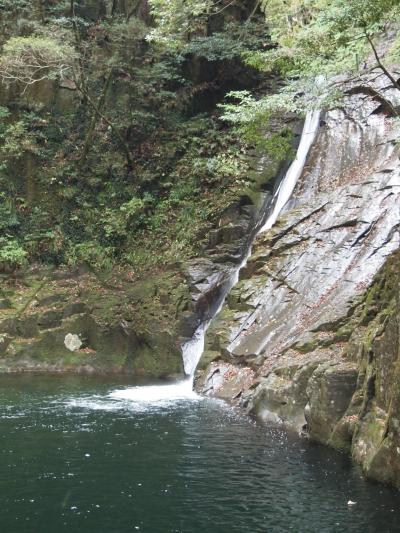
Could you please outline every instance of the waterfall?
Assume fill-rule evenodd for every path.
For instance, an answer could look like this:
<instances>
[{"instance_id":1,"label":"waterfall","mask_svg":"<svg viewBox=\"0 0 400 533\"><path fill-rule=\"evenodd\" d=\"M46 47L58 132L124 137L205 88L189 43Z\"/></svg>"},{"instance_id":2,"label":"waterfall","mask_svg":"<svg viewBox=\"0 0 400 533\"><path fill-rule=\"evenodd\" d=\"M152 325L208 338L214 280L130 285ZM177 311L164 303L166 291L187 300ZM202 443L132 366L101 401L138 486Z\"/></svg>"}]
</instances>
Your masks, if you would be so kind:
<instances>
[{"instance_id":1,"label":"waterfall","mask_svg":"<svg viewBox=\"0 0 400 533\"><path fill-rule=\"evenodd\" d=\"M291 197L297 182L304 169L308 154L315 140L319 128L320 114L320 110L308 111L304 124L300 142L297 151L296 156L281 182L278 189L275 194L272 202L273 210L259 231L255 233L254 238L260 233L269 229L274 225L283 209ZM212 318L201 324L196 330L192 339L182 345L182 355L185 373L189 377L189 382L192 386L195 372L204 350L206 332L213 318L218 315L222 308L226 297L239 280L239 275L241 270L246 264L251 254L251 243L241 264L233 271L227 283L219 305Z\"/></svg>"},{"instance_id":2,"label":"waterfall","mask_svg":"<svg viewBox=\"0 0 400 533\"><path fill-rule=\"evenodd\" d=\"M319 127L320 111L308 111L305 121L300 142L297 151L296 156L289 168L276 193L276 201L272 212L259 233L271 229L277 220L282 210L290 198L293 192L297 182L303 172L308 154L315 140Z\"/></svg>"}]
</instances>

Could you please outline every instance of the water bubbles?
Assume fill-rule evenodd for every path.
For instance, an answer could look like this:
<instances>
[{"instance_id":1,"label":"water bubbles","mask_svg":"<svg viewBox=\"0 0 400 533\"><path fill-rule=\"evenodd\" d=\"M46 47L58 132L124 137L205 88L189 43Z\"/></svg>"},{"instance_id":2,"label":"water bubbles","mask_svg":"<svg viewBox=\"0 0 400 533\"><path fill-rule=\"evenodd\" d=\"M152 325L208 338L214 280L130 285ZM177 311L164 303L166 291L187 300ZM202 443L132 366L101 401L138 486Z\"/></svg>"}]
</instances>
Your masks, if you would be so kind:
<instances>
[{"instance_id":1,"label":"water bubbles","mask_svg":"<svg viewBox=\"0 0 400 533\"><path fill-rule=\"evenodd\" d=\"M191 380L185 380L175 383L163 385L138 386L115 390L108 394L103 396L98 395L89 397L71 398L66 399L64 403L68 408L90 411L102 411L106 412L119 411L138 413L152 412L173 405L182 400L191 400L202 401L202 398L193 391ZM89 424L80 424L80 431L93 431ZM115 437L121 436L118 432ZM111 442L107 442L106 445L111 445Z\"/></svg>"},{"instance_id":2,"label":"water bubbles","mask_svg":"<svg viewBox=\"0 0 400 533\"><path fill-rule=\"evenodd\" d=\"M110 398L122 400L127 400L131 402L135 402L137 407L145 408L147 406L154 404L166 405L177 400L184 399L201 399L192 389L192 384L190 380L186 380L180 382L166 385L144 386L131 387L126 389L116 390L109 395Z\"/></svg>"}]
</instances>

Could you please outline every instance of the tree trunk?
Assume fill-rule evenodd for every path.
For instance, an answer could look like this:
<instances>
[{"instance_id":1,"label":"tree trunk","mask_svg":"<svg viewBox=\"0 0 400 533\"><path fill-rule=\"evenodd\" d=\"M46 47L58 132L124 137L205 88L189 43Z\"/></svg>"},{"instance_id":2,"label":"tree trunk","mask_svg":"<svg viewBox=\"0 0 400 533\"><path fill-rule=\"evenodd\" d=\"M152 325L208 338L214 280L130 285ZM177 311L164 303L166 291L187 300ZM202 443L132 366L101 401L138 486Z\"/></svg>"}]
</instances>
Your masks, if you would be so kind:
<instances>
[{"instance_id":1,"label":"tree trunk","mask_svg":"<svg viewBox=\"0 0 400 533\"><path fill-rule=\"evenodd\" d=\"M79 53L77 63L78 61L80 73L78 74L75 73L75 81L78 87L77 81L80 77L80 79L82 102L86 103L87 86L85 72L85 66L82 58L84 54L80 32L79 28L77 24L75 10L75 0L70 0L70 14L71 16L76 48Z\"/></svg>"},{"instance_id":2,"label":"tree trunk","mask_svg":"<svg viewBox=\"0 0 400 533\"><path fill-rule=\"evenodd\" d=\"M36 163L34 155L30 153L25 153L25 169L26 191L26 196L27 202L30 208L34 207L36 196L36 178L35 173L36 167Z\"/></svg>"},{"instance_id":3,"label":"tree trunk","mask_svg":"<svg viewBox=\"0 0 400 533\"><path fill-rule=\"evenodd\" d=\"M117 11L118 5L118 0L114 0L112 1L111 16L114 17Z\"/></svg>"},{"instance_id":4,"label":"tree trunk","mask_svg":"<svg viewBox=\"0 0 400 533\"><path fill-rule=\"evenodd\" d=\"M45 21L45 11L44 0L37 0L36 5L37 14L39 19L41 23L44 23Z\"/></svg>"},{"instance_id":5,"label":"tree trunk","mask_svg":"<svg viewBox=\"0 0 400 533\"><path fill-rule=\"evenodd\" d=\"M85 163L94 137L95 129L100 119L104 121L111 129L124 152L126 158L128 171L132 168L133 164L129 147L126 141L112 122L104 115L103 111L108 90L110 86L114 72L112 68L106 80L101 94L97 103L93 102L88 93L85 94L87 103L91 106L94 112L86 136L80 163L81 168ZM78 88L82 91L82 87Z\"/></svg>"},{"instance_id":6,"label":"tree trunk","mask_svg":"<svg viewBox=\"0 0 400 533\"><path fill-rule=\"evenodd\" d=\"M105 104L107 93L111 83L113 74L113 70L110 70L103 87L103 89L93 113L86 135L84 145L79 163L81 167L86 163L87 157L91 147L93 140L96 126L100 119L102 110Z\"/></svg>"}]
</instances>

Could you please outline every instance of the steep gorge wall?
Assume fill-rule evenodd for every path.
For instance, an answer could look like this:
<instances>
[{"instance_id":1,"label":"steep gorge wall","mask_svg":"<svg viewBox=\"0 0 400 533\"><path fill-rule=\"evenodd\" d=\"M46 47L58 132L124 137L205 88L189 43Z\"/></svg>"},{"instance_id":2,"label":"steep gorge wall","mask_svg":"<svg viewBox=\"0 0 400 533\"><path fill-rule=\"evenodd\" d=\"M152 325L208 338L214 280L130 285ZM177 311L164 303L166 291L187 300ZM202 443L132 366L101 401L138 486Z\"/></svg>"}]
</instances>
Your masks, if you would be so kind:
<instances>
[{"instance_id":1,"label":"steep gorge wall","mask_svg":"<svg viewBox=\"0 0 400 533\"><path fill-rule=\"evenodd\" d=\"M314 440L349 450L371 477L400 485L400 448L398 444L398 364L399 351L398 294L400 275L398 263L400 208L400 164L394 121L381 112L380 104L366 95L361 87L352 87L342 108L327 113L321 123L320 132L292 200L275 227L257 238L251 258L242 272L240 281L230 294L224 308L210 329L198 388L206 393L239 402L251 413L265 420L276 422L306 433ZM385 80L379 74L373 81L377 87L385 87ZM393 99L393 92L387 89L386 96Z\"/></svg>"}]
</instances>

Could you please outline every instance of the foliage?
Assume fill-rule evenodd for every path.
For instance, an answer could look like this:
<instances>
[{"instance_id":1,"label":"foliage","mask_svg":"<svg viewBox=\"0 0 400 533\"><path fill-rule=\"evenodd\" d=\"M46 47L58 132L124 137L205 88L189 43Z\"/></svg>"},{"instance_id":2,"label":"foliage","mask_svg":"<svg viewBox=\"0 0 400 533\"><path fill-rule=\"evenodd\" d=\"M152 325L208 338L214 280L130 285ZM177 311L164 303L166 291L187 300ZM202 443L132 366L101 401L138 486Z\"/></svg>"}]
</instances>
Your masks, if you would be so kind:
<instances>
[{"instance_id":1,"label":"foliage","mask_svg":"<svg viewBox=\"0 0 400 533\"><path fill-rule=\"evenodd\" d=\"M12 200L6 196L5 193L0 193L0 229L1 233L17 228L19 226L19 222Z\"/></svg>"},{"instance_id":2,"label":"foliage","mask_svg":"<svg viewBox=\"0 0 400 533\"><path fill-rule=\"evenodd\" d=\"M257 100L247 91L236 91L228 94L232 101L220 106L224 111L222 118L227 121L237 126L239 133L248 144L256 147L265 150L272 159L278 161L284 160L291 153L292 136L291 131L285 128L277 132L271 129L271 120L278 109L284 112L298 112L299 110L296 106L292 97L283 93L262 98Z\"/></svg>"},{"instance_id":3,"label":"foliage","mask_svg":"<svg viewBox=\"0 0 400 533\"><path fill-rule=\"evenodd\" d=\"M65 261L66 265L71 266L82 264L86 264L94 268L101 270L110 270L113 264L113 252L112 248L108 248L100 245L97 241L92 241L88 240L77 244L68 243L71 245L67 248Z\"/></svg>"},{"instance_id":4,"label":"foliage","mask_svg":"<svg viewBox=\"0 0 400 533\"><path fill-rule=\"evenodd\" d=\"M145 202L143 199L135 197L124 203L116 209L107 208L100 220L101 225L104 232L104 236L108 239L114 240L121 237L125 238L128 234L128 231L133 231L141 223Z\"/></svg>"},{"instance_id":5,"label":"foliage","mask_svg":"<svg viewBox=\"0 0 400 533\"><path fill-rule=\"evenodd\" d=\"M266 28L264 23L257 20L256 22L249 21L245 23L231 22L226 24L223 31L215 32L205 36L201 35L196 35L186 44L182 48L182 55L191 54L196 56L203 57L210 61L217 61L230 60L243 57L248 58L255 54L261 47L265 46L266 36Z\"/></svg>"},{"instance_id":6,"label":"foliage","mask_svg":"<svg viewBox=\"0 0 400 533\"><path fill-rule=\"evenodd\" d=\"M112 43L121 48L126 48L128 45L144 39L147 35L148 29L144 23L138 19L133 17L127 21L119 21L115 23L103 22L102 27L109 37ZM135 53L135 49L130 51Z\"/></svg>"},{"instance_id":7,"label":"foliage","mask_svg":"<svg viewBox=\"0 0 400 533\"><path fill-rule=\"evenodd\" d=\"M117 263L134 265L136 271L186 258L200 251L209 230L225 207L238 200L249 182L248 150L254 146L253 140L220 120L218 110L193 116L193 109L201 109L202 91L219 91L210 83L189 79L188 66L198 58L243 68L242 55L264 48L265 26L253 21L241 24L226 15L232 6L230 1L155 0L150 3L154 18L150 28L132 14L126 17L113 14L95 21L85 18L85 10L79 10L80 17L71 15L69 0L53 0L44 4L16 1L0 0L4 46L0 58L0 79L14 84L7 107L0 107L0 186L4 196L0 196L0 229L4 253L14 265L35 261L64 265L88 264L94 268L110 268ZM56 88L58 79L63 78L63 89ZM42 92L51 97L40 104ZM210 20L219 22L211 32ZM53 82L30 87L41 80Z\"/></svg>"},{"instance_id":8,"label":"foliage","mask_svg":"<svg viewBox=\"0 0 400 533\"><path fill-rule=\"evenodd\" d=\"M16 82L28 86L44 80L51 80L64 77L71 72L75 58L75 52L68 44L64 44L51 37L39 36L32 36L28 37L13 37L6 42L3 47L3 52L0 59L0 79L5 83Z\"/></svg>"},{"instance_id":9,"label":"foliage","mask_svg":"<svg viewBox=\"0 0 400 533\"><path fill-rule=\"evenodd\" d=\"M44 147L46 140L41 130L44 122L42 118L35 113L31 112L23 112L19 115L19 119L13 121L8 108L0 107L0 120L3 120L0 124L0 178L2 173L12 173L16 162L22 159L25 155L29 154L35 157L39 158L45 154Z\"/></svg>"},{"instance_id":10,"label":"foliage","mask_svg":"<svg viewBox=\"0 0 400 533\"><path fill-rule=\"evenodd\" d=\"M0 264L5 264L10 267L20 267L25 265L27 261L27 253L20 245L16 240L11 238L9 235L5 237L0 237Z\"/></svg>"},{"instance_id":11,"label":"foliage","mask_svg":"<svg viewBox=\"0 0 400 533\"><path fill-rule=\"evenodd\" d=\"M207 22L207 15L210 11L213 5L213 0L149 0L151 11L156 23L155 28L148 34L148 41L154 41L168 48L175 48L188 41L191 36L200 33L204 33Z\"/></svg>"},{"instance_id":12,"label":"foliage","mask_svg":"<svg viewBox=\"0 0 400 533\"><path fill-rule=\"evenodd\" d=\"M40 155L41 151L39 146L40 136L37 132L31 130L30 127L32 117L30 114L26 114L21 117L21 119L8 125L0 135L0 139L3 143L0 149L0 152L3 157L3 161L15 160L19 158L24 154L28 152L35 155Z\"/></svg>"},{"instance_id":13,"label":"foliage","mask_svg":"<svg viewBox=\"0 0 400 533\"><path fill-rule=\"evenodd\" d=\"M268 73L277 71L285 78L285 85L280 91L260 98L255 98L246 91L230 93L231 100L223 106L225 120L237 125L248 142L258 143L266 137L269 144L269 150L276 153L277 157L281 157L285 152L284 143L279 147L279 137L265 135L265 126L276 113L286 112L303 114L308 110L318 108L328 109L338 104L342 96L341 85L334 77L340 73L344 78L361 74L366 67L366 57L373 52L379 66L395 87L400 88L397 82L383 64L374 45L374 39L389 25L399 19L400 9L398 0L263 0L262 5L271 34L272 45L265 50L244 51L244 56L248 65Z\"/></svg>"},{"instance_id":14,"label":"foliage","mask_svg":"<svg viewBox=\"0 0 400 533\"><path fill-rule=\"evenodd\" d=\"M0 0L0 11L3 12L12 11L16 11L25 8L29 6L29 1L27 0Z\"/></svg>"},{"instance_id":15,"label":"foliage","mask_svg":"<svg viewBox=\"0 0 400 533\"><path fill-rule=\"evenodd\" d=\"M290 0L286 2L279 0L263 1L267 23L270 27L272 40L275 44L274 48L254 57L248 57L249 63L269 71L277 69L289 78L297 78L297 81L314 79L318 76L323 76L328 79L337 74L356 73L363 69L365 57L371 52L371 40L399 17L399 0Z\"/></svg>"}]
</instances>

